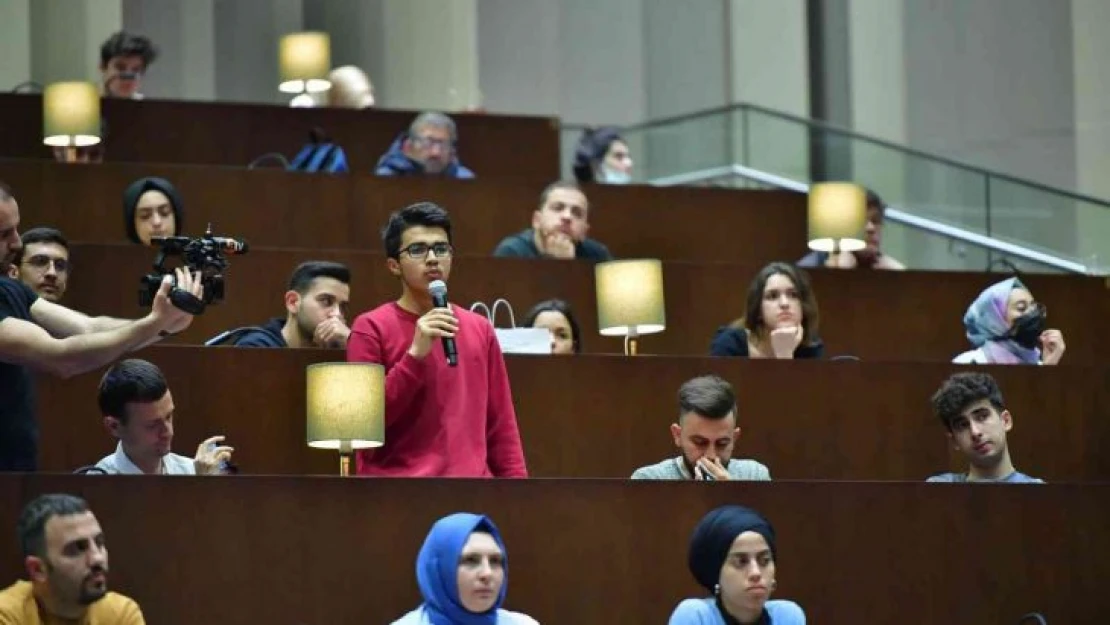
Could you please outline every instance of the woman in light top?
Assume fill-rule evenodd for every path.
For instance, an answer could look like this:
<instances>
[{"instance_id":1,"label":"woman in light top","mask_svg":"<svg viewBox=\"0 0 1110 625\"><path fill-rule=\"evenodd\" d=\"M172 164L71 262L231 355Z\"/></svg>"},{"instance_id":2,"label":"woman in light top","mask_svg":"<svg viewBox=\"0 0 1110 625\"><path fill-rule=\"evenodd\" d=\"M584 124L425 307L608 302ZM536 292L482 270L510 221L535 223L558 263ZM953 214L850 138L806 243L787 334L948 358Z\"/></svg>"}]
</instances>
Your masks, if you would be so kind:
<instances>
[{"instance_id":1,"label":"woman in light top","mask_svg":"<svg viewBox=\"0 0 1110 625\"><path fill-rule=\"evenodd\" d=\"M424 603L398 620L392 625L539 625L534 619L526 615L501 609L507 590L507 555L498 529L489 518L477 514L457 513L442 518L433 525L418 555L416 566L418 584Z\"/></svg>"},{"instance_id":2,"label":"woman in light top","mask_svg":"<svg viewBox=\"0 0 1110 625\"><path fill-rule=\"evenodd\" d=\"M1058 364L1066 348L1062 332L1057 329L1046 329L1047 311L1043 305L1035 301L1031 293L1018 278L1010 278L989 286L970 305L964 317L967 338L975 348L957 356L952 362L960 364Z\"/></svg>"},{"instance_id":3,"label":"woman in light top","mask_svg":"<svg viewBox=\"0 0 1110 625\"><path fill-rule=\"evenodd\" d=\"M770 523L757 512L741 506L729 505L712 510L700 521L691 538L688 559L689 568L697 582L713 594L708 598L684 599L671 614L669 625L723 625L746 624L775 625L805 625L805 615L800 606L789 600L768 600L775 589L777 568L775 533Z\"/></svg>"},{"instance_id":4,"label":"woman in light top","mask_svg":"<svg viewBox=\"0 0 1110 625\"><path fill-rule=\"evenodd\" d=\"M792 359L821 358L825 348L817 335L818 323L818 310L816 298L804 271L786 263L774 262L764 267L751 282L747 295L745 316L718 329L712 340L710 351L711 356L726 356L752 358Z\"/></svg>"}]
</instances>

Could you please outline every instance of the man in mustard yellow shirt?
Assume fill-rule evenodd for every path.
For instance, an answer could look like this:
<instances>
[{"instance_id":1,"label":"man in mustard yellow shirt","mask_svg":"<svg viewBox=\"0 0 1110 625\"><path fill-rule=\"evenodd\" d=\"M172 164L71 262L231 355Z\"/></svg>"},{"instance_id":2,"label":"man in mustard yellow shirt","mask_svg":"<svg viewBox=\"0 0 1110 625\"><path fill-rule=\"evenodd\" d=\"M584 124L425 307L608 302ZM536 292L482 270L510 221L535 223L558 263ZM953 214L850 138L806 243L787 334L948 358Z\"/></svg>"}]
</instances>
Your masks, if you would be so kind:
<instances>
[{"instance_id":1,"label":"man in mustard yellow shirt","mask_svg":"<svg viewBox=\"0 0 1110 625\"><path fill-rule=\"evenodd\" d=\"M146 625L141 612L134 600L107 590L108 556L103 530L83 499L65 494L47 494L34 499L21 512L18 527L25 568L30 581L19 581L0 592L0 625Z\"/></svg>"}]
</instances>

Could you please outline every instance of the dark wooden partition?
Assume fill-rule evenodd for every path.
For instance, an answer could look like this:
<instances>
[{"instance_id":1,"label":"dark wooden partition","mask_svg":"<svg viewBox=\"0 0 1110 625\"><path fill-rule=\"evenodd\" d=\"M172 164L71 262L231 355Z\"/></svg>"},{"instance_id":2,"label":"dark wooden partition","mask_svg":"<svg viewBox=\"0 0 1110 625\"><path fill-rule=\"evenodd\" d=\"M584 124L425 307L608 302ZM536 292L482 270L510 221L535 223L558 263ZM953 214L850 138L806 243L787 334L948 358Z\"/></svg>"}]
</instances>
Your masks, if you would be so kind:
<instances>
[{"instance_id":1,"label":"dark wooden partition","mask_svg":"<svg viewBox=\"0 0 1110 625\"><path fill-rule=\"evenodd\" d=\"M109 132L105 143L105 160L109 162L177 163L242 166L267 153L278 152L291 159L309 139L309 130L319 127L344 148L351 171L372 173L380 156L417 115L416 111L374 109L361 111L325 108L304 109L273 105L176 101L103 99L101 111ZM559 126L556 118L452 113L458 129L460 160L480 177L517 177L543 180L559 176ZM0 96L0 110L4 111L4 123L0 130L0 156L51 159L49 148L42 144L42 96L4 94ZM509 158L508 146L515 146L516 150Z\"/></svg>"},{"instance_id":2,"label":"dark wooden partition","mask_svg":"<svg viewBox=\"0 0 1110 625\"><path fill-rule=\"evenodd\" d=\"M46 162L1 161L0 178L13 187L20 204L24 228L47 224L61 229L76 240L99 243L127 241L122 216L122 192L133 180L150 175L166 177L180 189L186 208L186 234L199 235L210 222L219 234L244 238L256 246L383 251L379 232L392 211L420 200L438 202L452 214L455 242L465 254L489 255L503 237L527 228L546 181L455 181L381 178L368 175L332 176L224 168L139 165L66 166ZM799 256L805 239L805 196L788 192L676 188L594 186L587 190L592 205L590 234L608 245L615 256L760 263Z\"/></svg>"},{"instance_id":3,"label":"dark wooden partition","mask_svg":"<svg viewBox=\"0 0 1110 625\"><path fill-rule=\"evenodd\" d=\"M809 622L831 625L865 623L1011 624L1028 611L1041 611L1051 623L1102 623L1110 610L1110 597L1101 586L1110 575L1110 485L979 487L952 485L843 483L696 484L579 480L499 481L311 478L134 478L0 475L0 526L13 528L20 504L43 492L74 492L87 498L105 530L111 554L111 586L139 601L148 622L169 625L205 623L388 623L419 603L413 563L428 528L438 517L460 510L488 513L501 528L510 558L507 607L529 613L544 624L664 623L680 599L707 594L695 585L686 566L687 539L700 516L717 505L741 502L765 513L777 529L777 597L793 599L805 608ZM5 580L21 573L14 539L0 541L0 560Z\"/></svg>"},{"instance_id":4,"label":"dark wooden partition","mask_svg":"<svg viewBox=\"0 0 1110 625\"><path fill-rule=\"evenodd\" d=\"M1001 276L967 273L899 272L854 272L816 269L812 274L821 309L821 330L829 356L851 354L864 359L947 361L968 347L961 320L968 303L986 286ZM283 313L282 298L292 269L303 260L323 259L344 262L353 270L352 315L399 296L398 283L386 270L383 254L300 250L254 250L245 256L232 258L226 285L227 301L209 308L177 342L199 344L223 330L237 326L258 324ZM598 335L593 270L589 263L460 256L455 260L451 278L451 299L461 305L507 297L521 317L534 303L554 296L571 302L583 331L583 349L590 354L620 352L622 341ZM760 266L743 264L667 262L664 266L668 328L664 333L643 337L641 350L653 354L706 355L715 329L743 314L747 284ZM139 276L149 271L154 251L134 245L75 245L72 250L75 267L65 304L88 313L127 317L139 316L137 293ZM1110 349L1110 336L1095 319L1110 318L1110 294L1101 278L1044 275L1029 277L1026 282L1040 300L1048 304L1052 325L1063 329L1067 342L1065 364L1100 364Z\"/></svg>"},{"instance_id":5,"label":"dark wooden partition","mask_svg":"<svg viewBox=\"0 0 1110 625\"><path fill-rule=\"evenodd\" d=\"M922 480L930 474L966 465L949 454L943 428L931 413L929 397L955 368L946 364L778 362L699 358L578 356L574 357L510 356L507 364L530 473L534 477L626 477L636 468L676 453L667 428L677 415L676 391L683 381L703 373L716 372L737 386L742 434L735 455L761 460L777 479ZM305 446L305 366L314 362L345 359L342 351L214 348L158 346L140 354L164 369L176 404L175 450L192 455L200 440L217 433L226 435L244 472L252 473L336 474L337 455ZM1009 441L1016 465L1027 473L1053 481L1110 480L1110 456L1098 451L1110 447L1110 427L1105 419L1110 401L1105 367L993 367L990 372L998 379L1016 424ZM95 403L100 371L67 380L41 378L39 392L43 470L67 471L96 461L115 446L103 427Z\"/></svg>"}]
</instances>

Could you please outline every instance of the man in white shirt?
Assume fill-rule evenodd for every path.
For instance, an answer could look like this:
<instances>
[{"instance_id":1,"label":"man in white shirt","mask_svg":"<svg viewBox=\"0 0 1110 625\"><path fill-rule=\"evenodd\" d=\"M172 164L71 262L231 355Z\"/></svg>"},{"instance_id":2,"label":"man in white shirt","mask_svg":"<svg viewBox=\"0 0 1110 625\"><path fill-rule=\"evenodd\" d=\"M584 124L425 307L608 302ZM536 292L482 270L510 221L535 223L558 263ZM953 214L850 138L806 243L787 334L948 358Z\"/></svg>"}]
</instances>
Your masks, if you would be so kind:
<instances>
[{"instance_id":1,"label":"man in white shirt","mask_svg":"<svg viewBox=\"0 0 1110 625\"><path fill-rule=\"evenodd\" d=\"M100 460L95 467L111 474L155 474L176 475L221 474L229 461L234 448L219 444L224 440L224 436L212 436L201 443L194 459L170 452L174 429L174 406L172 394L160 369L150 362L139 359L129 359L117 363L106 372L99 386L98 401L106 428L119 442L115 452Z\"/></svg>"}]
</instances>

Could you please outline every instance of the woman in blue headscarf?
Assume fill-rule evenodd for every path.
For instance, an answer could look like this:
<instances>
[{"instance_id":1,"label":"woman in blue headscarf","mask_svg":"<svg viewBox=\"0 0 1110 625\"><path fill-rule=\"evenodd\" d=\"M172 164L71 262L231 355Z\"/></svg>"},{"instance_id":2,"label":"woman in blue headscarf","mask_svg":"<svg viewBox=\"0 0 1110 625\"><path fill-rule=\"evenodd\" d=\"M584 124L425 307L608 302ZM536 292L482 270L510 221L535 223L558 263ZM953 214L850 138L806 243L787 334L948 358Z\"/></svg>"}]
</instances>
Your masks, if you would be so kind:
<instances>
[{"instance_id":1,"label":"woman in blue headscarf","mask_svg":"<svg viewBox=\"0 0 1110 625\"><path fill-rule=\"evenodd\" d=\"M539 625L534 619L526 615L501 609L507 590L507 555L498 529L490 519L484 516L466 513L456 513L443 518L434 524L419 553L416 566L418 586L424 601L418 608L406 614L392 625Z\"/></svg>"},{"instance_id":2,"label":"woman in blue headscarf","mask_svg":"<svg viewBox=\"0 0 1110 625\"><path fill-rule=\"evenodd\" d=\"M1046 329L1047 312L1044 306L1035 301L1030 291L1016 278L1010 278L989 286L970 305L964 317L967 338L975 348L957 356L952 362L960 364L1058 364L1066 348L1062 332L1056 329Z\"/></svg>"},{"instance_id":3,"label":"woman in blue headscarf","mask_svg":"<svg viewBox=\"0 0 1110 625\"><path fill-rule=\"evenodd\" d=\"M756 511L738 505L726 505L713 510L700 521L691 538L687 564L697 582L713 594L709 597L683 600L670 616L669 625L805 625L805 614L798 604L785 600L768 600L776 586L777 565L775 532L769 522Z\"/></svg>"}]
</instances>

